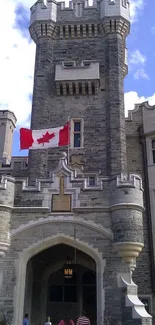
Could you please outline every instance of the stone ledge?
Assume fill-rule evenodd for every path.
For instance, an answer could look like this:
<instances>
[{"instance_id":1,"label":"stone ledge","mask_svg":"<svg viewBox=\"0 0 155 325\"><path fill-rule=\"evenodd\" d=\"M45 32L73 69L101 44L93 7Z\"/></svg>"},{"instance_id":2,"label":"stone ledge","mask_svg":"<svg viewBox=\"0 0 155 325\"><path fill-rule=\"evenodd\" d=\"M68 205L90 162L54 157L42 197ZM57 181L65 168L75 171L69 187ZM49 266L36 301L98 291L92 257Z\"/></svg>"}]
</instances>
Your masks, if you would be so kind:
<instances>
[{"instance_id":1,"label":"stone ledge","mask_svg":"<svg viewBox=\"0 0 155 325\"><path fill-rule=\"evenodd\" d=\"M10 211L11 210L12 212L13 208L12 206L0 204L0 211L5 210L6 211Z\"/></svg>"},{"instance_id":2,"label":"stone ledge","mask_svg":"<svg viewBox=\"0 0 155 325\"><path fill-rule=\"evenodd\" d=\"M142 212L146 209L142 206L137 204L131 203L119 203L117 204L111 205L110 208L111 211L119 210L124 209L132 209Z\"/></svg>"},{"instance_id":3,"label":"stone ledge","mask_svg":"<svg viewBox=\"0 0 155 325\"><path fill-rule=\"evenodd\" d=\"M13 207L13 213L20 213L18 212L22 213L20 212L24 213L27 212L25 213L29 212L31 213L32 212L46 212L48 213L50 209L48 208L50 207Z\"/></svg>"}]
</instances>

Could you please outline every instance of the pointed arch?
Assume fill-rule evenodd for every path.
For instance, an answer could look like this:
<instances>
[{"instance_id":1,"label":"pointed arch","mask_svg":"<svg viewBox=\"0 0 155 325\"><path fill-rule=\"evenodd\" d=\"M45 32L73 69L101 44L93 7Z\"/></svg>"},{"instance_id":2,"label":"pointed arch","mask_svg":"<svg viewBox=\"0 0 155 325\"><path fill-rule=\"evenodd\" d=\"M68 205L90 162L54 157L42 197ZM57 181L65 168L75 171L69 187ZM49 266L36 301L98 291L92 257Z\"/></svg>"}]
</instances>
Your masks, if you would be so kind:
<instances>
[{"instance_id":1,"label":"pointed arch","mask_svg":"<svg viewBox=\"0 0 155 325\"><path fill-rule=\"evenodd\" d=\"M15 301L14 310L14 318L13 323L14 325L23 323L22 322L24 305L25 287L26 272L27 262L34 256L46 249L59 244L65 244L73 247L78 249L82 251L93 258L96 263L97 285L97 321L98 323L102 317L103 319L104 305L104 301L103 278L103 274L104 270L105 262L102 257L102 254L95 248L88 243L83 241L77 240L64 234L57 234L57 235L49 237L44 240L44 250L43 248L43 244L42 240L37 242L33 245L28 247L19 254L19 258L16 262L16 275L17 281L15 290L14 295L14 303Z\"/></svg>"}]
</instances>

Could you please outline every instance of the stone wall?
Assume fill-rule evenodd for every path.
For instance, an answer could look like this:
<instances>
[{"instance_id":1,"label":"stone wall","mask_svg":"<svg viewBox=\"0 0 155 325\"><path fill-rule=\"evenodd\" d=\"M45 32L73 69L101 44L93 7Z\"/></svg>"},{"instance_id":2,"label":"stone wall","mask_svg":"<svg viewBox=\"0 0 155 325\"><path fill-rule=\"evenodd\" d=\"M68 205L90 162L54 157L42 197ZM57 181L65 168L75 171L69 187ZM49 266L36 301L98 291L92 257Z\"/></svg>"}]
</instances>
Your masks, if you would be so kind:
<instances>
[{"instance_id":1,"label":"stone wall","mask_svg":"<svg viewBox=\"0 0 155 325\"><path fill-rule=\"evenodd\" d=\"M151 251L150 245L152 245L150 241L150 232L153 230L149 228L149 223L148 208L146 204L146 192L147 190L145 182L144 171L144 163L143 148L142 144L140 140L140 132L139 128L143 125L143 121L142 110L140 105L136 105L135 110L131 113L126 121L127 150L127 161L128 169L130 172L134 171L141 175L143 181L144 195L143 194L145 210L143 217L144 242L144 247L142 251L137 260L137 266L135 270L133 275L135 282L138 286L138 292L140 296L146 296L151 297L151 301L152 315L155 316L155 298L153 290L152 273L151 258L150 253L151 255Z\"/></svg>"}]
</instances>

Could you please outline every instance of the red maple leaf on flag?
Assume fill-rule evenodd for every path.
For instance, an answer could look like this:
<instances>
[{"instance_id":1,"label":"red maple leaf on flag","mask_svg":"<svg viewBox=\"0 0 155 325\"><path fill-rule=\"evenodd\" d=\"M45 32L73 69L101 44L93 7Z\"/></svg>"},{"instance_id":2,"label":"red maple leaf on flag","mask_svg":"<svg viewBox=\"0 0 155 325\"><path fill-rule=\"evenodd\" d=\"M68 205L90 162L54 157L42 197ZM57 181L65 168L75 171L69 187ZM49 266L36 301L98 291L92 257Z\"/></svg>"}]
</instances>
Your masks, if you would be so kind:
<instances>
[{"instance_id":1,"label":"red maple leaf on flag","mask_svg":"<svg viewBox=\"0 0 155 325\"><path fill-rule=\"evenodd\" d=\"M47 132L44 134L43 135L41 138L37 139L38 144L50 143L49 142L50 140L55 137L55 134L53 133L49 134L51 133Z\"/></svg>"}]
</instances>

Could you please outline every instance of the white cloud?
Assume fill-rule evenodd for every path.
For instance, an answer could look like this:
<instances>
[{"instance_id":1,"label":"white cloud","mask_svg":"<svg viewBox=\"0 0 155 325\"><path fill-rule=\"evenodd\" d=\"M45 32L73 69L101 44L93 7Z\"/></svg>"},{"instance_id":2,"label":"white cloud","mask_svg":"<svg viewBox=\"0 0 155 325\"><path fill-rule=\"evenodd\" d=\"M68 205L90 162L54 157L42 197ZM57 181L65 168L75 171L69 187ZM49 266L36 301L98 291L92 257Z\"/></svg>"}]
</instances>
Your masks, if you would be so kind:
<instances>
[{"instance_id":1,"label":"white cloud","mask_svg":"<svg viewBox=\"0 0 155 325\"><path fill-rule=\"evenodd\" d=\"M137 92L133 91L131 91L126 93L125 94L124 98L125 102L125 113L126 117L128 114L128 110L133 110L136 103L137 104L142 103L146 101L149 101L150 106L151 105L155 105L155 93L151 96L149 97L139 96Z\"/></svg>"},{"instance_id":2,"label":"white cloud","mask_svg":"<svg viewBox=\"0 0 155 325\"><path fill-rule=\"evenodd\" d=\"M135 73L134 75L134 79L138 80L141 79L149 80L149 76L148 75L145 71L144 69L138 69Z\"/></svg>"},{"instance_id":3,"label":"white cloud","mask_svg":"<svg viewBox=\"0 0 155 325\"><path fill-rule=\"evenodd\" d=\"M129 64L132 65L140 65L138 64L144 65L146 61L146 58L138 49L134 51L130 54L129 60Z\"/></svg>"},{"instance_id":4,"label":"white cloud","mask_svg":"<svg viewBox=\"0 0 155 325\"><path fill-rule=\"evenodd\" d=\"M23 38L19 31L14 28L15 20L15 13L14 13L17 2L18 1L6 0L1 2L0 21L0 36L2 47L1 45L0 58L1 65L0 92L0 109L8 109L13 111L16 115L18 119L18 123L20 124L24 123L27 119L31 111L31 103L28 96L32 93L33 83L33 79L32 77L34 68L35 50L35 45L25 38ZM34 2L29 0L29 6L31 4ZM5 27L5 33L4 30L4 25Z\"/></svg>"},{"instance_id":5,"label":"white cloud","mask_svg":"<svg viewBox=\"0 0 155 325\"><path fill-rule=\"evenodd\" d=\"M130 0L130 11L131 21L133 22L137 21L137 19L139 15L144 7L144 0Z\"/></svg>"}]
</instances>

